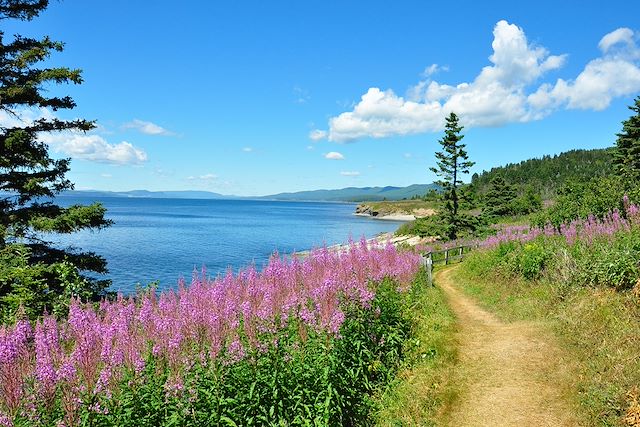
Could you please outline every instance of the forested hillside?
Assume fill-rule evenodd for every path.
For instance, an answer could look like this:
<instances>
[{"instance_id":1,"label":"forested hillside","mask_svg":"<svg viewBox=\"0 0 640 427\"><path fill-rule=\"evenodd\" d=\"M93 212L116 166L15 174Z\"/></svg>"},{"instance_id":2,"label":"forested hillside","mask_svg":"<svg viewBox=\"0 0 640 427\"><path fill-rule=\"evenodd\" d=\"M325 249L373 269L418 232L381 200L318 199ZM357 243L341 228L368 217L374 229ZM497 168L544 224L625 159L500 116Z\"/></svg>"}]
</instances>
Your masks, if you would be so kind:
<instances>
[{"instance_id":1,"label":"forested hillside","mask_svg":"<svg viewBox=\"0 0 640 427\"><path fill-rule=\"evenodd\" d=\"M609 175L612 170L613 148L605 149L573 150L556 155L546 155L541 158L530 159L515 163L493 168L489 171L485 171L480 174L473 174L472 181L478 192L482 194L487 192L492 179L499 175L503 177L507 184L514 185L523 188L530 186L545 198L552 198L560 188L570 181L586 182L595 177L601 177Z\"/></svg>"}]
</instances>

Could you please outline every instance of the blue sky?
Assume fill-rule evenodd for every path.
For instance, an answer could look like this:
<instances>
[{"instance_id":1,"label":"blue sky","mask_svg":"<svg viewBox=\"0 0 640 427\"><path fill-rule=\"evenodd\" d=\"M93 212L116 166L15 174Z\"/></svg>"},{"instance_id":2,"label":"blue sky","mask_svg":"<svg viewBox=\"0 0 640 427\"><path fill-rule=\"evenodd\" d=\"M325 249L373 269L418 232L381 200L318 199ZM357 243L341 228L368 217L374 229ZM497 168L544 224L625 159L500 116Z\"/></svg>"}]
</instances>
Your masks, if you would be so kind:
<instances>
[{"instance_id":1,"label":"blue sky","mask_svg":"<svg viewBox=\"0 0 640 427\"><path fill-rule=\"evenodd\" d=\"M24 111L25 120L41 115L95 119L100 127L90 134L44 136L57 156L73 157L71 177L78 189L126 190L135 189L164 190L200 189L239 195L264 195L278 192L353 186L402 185L433 182L432 167L445 113L454 109L466 124L465 139L476 172L505 163L575 149L612 146L621 123L630 113L626 107L640 91L640 2L616 1L457 2L397 1L176 2L94 1L70 0L52 3L46 12L31 22L3 22L5 37L18 33L30 36L48 35L66 43L66 50L51 57L51 64L82 68L85 84L50 88L52 93L71 94L79 106L71 112Z\"/></svg>"}]
</instances>

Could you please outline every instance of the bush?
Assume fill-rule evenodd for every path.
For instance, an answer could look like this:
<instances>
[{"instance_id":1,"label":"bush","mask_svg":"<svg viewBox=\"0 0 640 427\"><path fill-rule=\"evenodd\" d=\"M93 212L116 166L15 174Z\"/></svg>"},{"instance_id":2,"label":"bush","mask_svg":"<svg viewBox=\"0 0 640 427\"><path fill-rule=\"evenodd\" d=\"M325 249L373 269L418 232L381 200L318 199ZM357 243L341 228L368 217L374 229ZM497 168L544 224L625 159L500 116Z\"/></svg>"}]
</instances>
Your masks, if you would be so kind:
<instances>
[{"instance_id":1,"label":"bush","mask_svg":"<svg viewBox=\"0 0 640 427\"><path fill-rule=\"evenodd\" d=\"M518 255L517 271L526 279L531 280L537 278L541 273L551 258L551 254L548 252L543 244L539 242L532 242L523 245Z\"/></svg>"}]
</instances>

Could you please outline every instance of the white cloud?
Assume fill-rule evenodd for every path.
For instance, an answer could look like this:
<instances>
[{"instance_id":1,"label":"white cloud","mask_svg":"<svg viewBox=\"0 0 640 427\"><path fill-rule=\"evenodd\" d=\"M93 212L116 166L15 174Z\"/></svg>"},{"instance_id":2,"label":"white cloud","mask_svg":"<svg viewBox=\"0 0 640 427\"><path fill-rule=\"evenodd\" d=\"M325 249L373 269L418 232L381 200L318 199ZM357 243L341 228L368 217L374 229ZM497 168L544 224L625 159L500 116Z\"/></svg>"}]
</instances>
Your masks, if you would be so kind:
<instances>
[{"instance_id":1,"label":"white cloud","mask_svg":"<svg viewBox=\"0 0 640 427\"><path fill-rule=\"evenodd\" d=\"M211 173L201 175L197 176L188 176L187 179L191 181L195 180L208 181L212 181L218 179L218 175Z\"/></svg>"},{"instance_id":2,"label":"white cloud","mask_svg":"<svg viewBox=\"0 0 640 427\"><path fill-rule=\"evenodd\" d=\"M443 128L445 116L452 111L461 116L462 123L468 127L499 126L509 123L538 120L558 109L565 108L602 109L607 107L613 98L632 94L640 90L640 51L633 40L637 35L627 28L620 28L604 36L599 45L604 55L589 62L574 80L557 79L555 84L538 82L544 75L563 66L567 55L551 55L544 47L532 45L521 28L502 20L494 28L493 52L489 59L491 64L483 67L473 81L450 85L432 81L428 78L442 68L434 64L426 68L424 74L427 78L408 90L406 98L389 89L370 88L352 109L329 119L329 131L317 129L310 133L310 137L317 135L336 142L347 142L366 137L376 138L439 131Z\"/></svg>"},{"instance_id":3,"label":"white cloud","mask_svg":"<svg viewBox=\"0 0 640 427\"><path fill-rule=\"evenodd\" d=\"M605 54L613 46L620 43L624 43L628 45L634 45L634 33L631 29L627 28L619 28L605 35L600 41L598 46Z\"/></svg>"},{"instance_id":4,"label":"white cloud","mask_svg":"<svg viewBox=\"0 0 640 427\"><path fill-rule=\"evenodd\" d=\"M111 178L113 177L112 174L106 173L102 173L100 176L104 178Z\"/></svg>"},{"instance_id":5,"label":"white cloud","mask_svg":"<svg viewBox=\"0 0 640 427\"><path fill-rule=\"evenodd\" d=\"M573 80L558 79L554 85L544 84L535 92L529 96L529 103L534 107L547 112L557 108L580 109L602 110L608 107L613 98L632 94L640 90L640 50L635 43L633 37L633 31L627 28L620 28L604 36L601 40L599 46L605 54L589 62L581 73Z\"/></svg>"},{"instance_id":6,"label":"white cloud","mask_svg":"<svg viewBox=\"0 0 640 427\"><path fill-rule=\"evenodd\" d=\"M441 66L435 63L425 68L426 69L422 72L422 76L427 77L429 77L441 71L445 71L445 72L449 70L448 66Z\"/></svg>"},{"instance_id":7,"label":"white cloud","mask_svg":"<svg viewBox=\"0 0 640 427\"><path fill-rule=\"evenodd\" d=\"M318 130L316 129L309 132L309 138L313 141L319 141L326 138L327 137L327 133L326 131Z\"/></svg>"},{"instance_id":8,"label":"white cloud","mask_svg":"<svg viewBox=\"0 0 640 427\"><path fill-rule=\"evenodd\" d=\"M412 157L412 153L404 153L403 156L404 158L409 159Z\"/></svg>"},{"instance_id":9,"label":"white cloud","mask_svg":"<svg viewBox=\"0 0 640 427\"><path fill-rule=\"evenodd\" d=\"M123 165L128 164L139 164L147 161L147 155L144 151L134 147L131 143L124 141L117 144L111 144L99 135L70 132L65 132L56 134L52 133L40 135L40 139L50 145L55 151L76 159L80 159L102 163L107 163Z\"/></svg>"},{"instance_id":10,"label":"white cloud","mask_svg":"<svg viewBox=\"0 0 640 427\"><path fill-rule=\"evenodd\" d=\"M243 147L242 150L243 152L247 152L248 153L253 151L253 148L251 147Z\"/></svg>"},{"instance_id":11,"label":"white cloud","mask_svg":"<svg viewBox=\"0 0 640 427\"><path fill-rule=\"evenodd\" d=\"M154 123L137 119L135 119L123 125L124 129L133 129L137 130L142 133L149 135L154 135L171 136L176 134Z\"/></svg>"},{"instance_id":12,"label":"white cloud","mask_svg":"<svg viewBox=\"0 0 640 427\"><path fill-rule=\"evenodd\" d=\"M331 160L344 160L344 156L341 153L337 152L329 152L324 155L325 158Z\"/></svg>"},{"instance_id":13,"label":"white cloud","mask_svg":"<svg viewBox=\"0 0 640 427\"><path fill-rule=\"evenodd\" d=\"M356 171L342 171L341 170L340 175L345 176L351 177L355 177L360 175L360 172Z\"/></svg>"},{"instance_id":14,"label":"white cloud","mask_svg":"<svg viewBox=\"0 0 640 427\"><path fill-rule=\"evenodd\" d=\"M101 136L91 133L73 131L39 133L38 137L41 141L49 145L53 151L74 158L103 163L120 164L139 164L147 161L147 154L142 150L125 141L115 144L111 144ZM26 109L16 112L17 116L9 114L5 111L0 110L0 127L13 127L29 125L39 119L52 119L56 117L49 109L43 108Z\"/></svg>"},{"instance_id":15,"label":"white cloud","mask_svg":"<svg viewBox=\"0 0 640 427\"><path fill-rule=\"evenodd\" d=\"M5 128L20 127L30 125L36 120L41 119L54 119L55 115L47 108L25 108L19 111L14 111L15 115L8 113L5 109L0 109L0 127Z\"/></svg>"}]
</instances>

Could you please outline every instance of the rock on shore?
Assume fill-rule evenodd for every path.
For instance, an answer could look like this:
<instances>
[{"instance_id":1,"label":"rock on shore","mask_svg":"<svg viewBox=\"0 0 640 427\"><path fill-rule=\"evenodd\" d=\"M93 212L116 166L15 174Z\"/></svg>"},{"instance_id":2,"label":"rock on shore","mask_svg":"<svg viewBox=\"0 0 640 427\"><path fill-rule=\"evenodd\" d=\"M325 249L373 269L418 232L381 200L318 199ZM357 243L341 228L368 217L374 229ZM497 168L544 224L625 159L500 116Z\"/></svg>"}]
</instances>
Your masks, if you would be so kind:
<instances>
[{"instance_id":1,"label":"rock on shore","mask_svg":"<svg viewBox=\"0 0 640 427\"><path fill-rule=\"evenodd\" d=\"M355 212L356 215L367 216L377 219L393 220L400 221L410 221L422 217L430 216L435 214L435 210L425 208L413 209L409 212L405 210L399 210L391 204L388 208L374 208L372 205L365 203L357 205Z\"/></svg>"}]
</instances>

